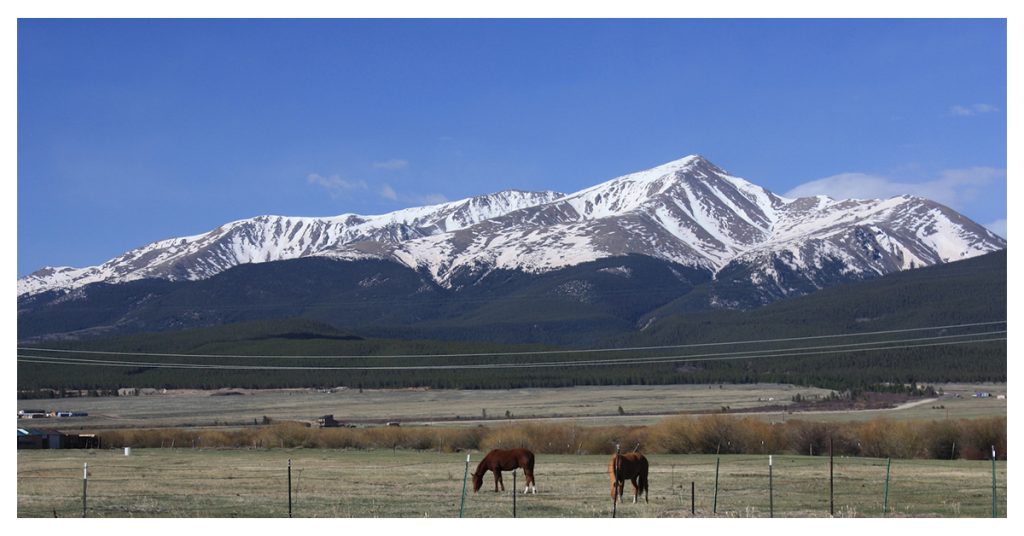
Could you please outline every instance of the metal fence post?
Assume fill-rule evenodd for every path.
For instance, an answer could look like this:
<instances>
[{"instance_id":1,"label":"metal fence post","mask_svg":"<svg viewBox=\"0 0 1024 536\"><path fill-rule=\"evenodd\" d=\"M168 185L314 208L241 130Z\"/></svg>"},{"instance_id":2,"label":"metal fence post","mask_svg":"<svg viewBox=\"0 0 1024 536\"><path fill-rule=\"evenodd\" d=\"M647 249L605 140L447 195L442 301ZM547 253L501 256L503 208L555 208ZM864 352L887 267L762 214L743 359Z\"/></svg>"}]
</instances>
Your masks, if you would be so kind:
<instances>
[{"instance_id":1,"label":"metal fence post","mask_svg":"<svg viewBox=\"0 0 1024 536\"><path fill-rule=\"evenodd\" d=\"M691 480L691 516L695 516L695 482Z\"/></svg>"},{"instance_id":2,"label":"metal fence post","mask_svg":"<svg viewBox=\"0 0 1024 536\"><path fill-rule=\"evenodd\" d=\"M997 504L996 481L996 453L994 445L992 445L992 515L993 518L997 517Z\"/></svg>"},{"instance_id":3,"label":"metal fence post","mask_svg":"<svg viewBox=\"0 0 1024 536\"><path fill-rule=\"evenodd\" d=\"M87 515L87 494L88 464L84 462L83 471L83 483L82 506L82 516L84 519Z\"/></svg>"},{"instance_id":4,"label":"metal fence post","mask_svg":"<svg viewBox=\"0 0 1024 536\"><path fill-rule=\"evenodd\" d=\"M292 464L292 460L288 458L288 515L290 519L292 516L292 491L291 482Z\"/></svg>"},{"instance_id":5,"label":"metal fence post","mask_svg":"<svg viewBox=\"0 0 1024 536\"><path fill-rule=\"evenodd\" d=\"M617 513L617 504L619 496L621 475L620 470L620 464L618 458L620 454L620 445L616 443L616 451L615 458L613 462L613 470L615 482L613 486L613 513L612 517L616 519Z\"/></svg>"},{"instance_id":6,"label":"metal fence post","mask_svg":"<svg viewBox=\"0 0 1024 536\"><path fill-rule=\"evenodd\" d=\"M834 516L834 476L833 441L831 435L829 438L829 469L830 471L829 480L830 494L829 492L830 502L830 516Z\"/></svg>"},{"instance_id":7,"label":"metal fence post","mask_svg":"<svg viewBox=\"0 0 1024 536\"><path fill-rule=\"evenodd\" d=\"M715 482L714 490L713 509L713 514L717 514L717 501L719 486L719 475L720 457L716 459Z\"/></svg>"},{"instance_id":8,"label":"metal fence post","mask_svg":"<svg viewBox=\"0 0 1024 536\"><path fill-rule=\"evenodd\" d=\"M517 486L517 470L513 468L513 488L512 492L513 504L513 517L516 518L517 516L516 506Z\"/></svg>"},{"instance_id":9,"label":"metal fence post","mask_svg":"<svg viewBox=\"0 0 1024 536\"><path fill-rule=\"evenodd\" d=\"M885 486L883 508L883 517L887 512L888 496L890 476L891 458L887 458L886 474L885 481Z\"/></svg>"},{"instance_id":10,"label":"metal fence post","mask_svg":"<svg viewBox=\"0 0 1024 536\"><path fill-rule=\"evenodd\" d=\"M770 518L773 518L773 470L772 455L769 455L769 498L770 514Z\"/></svg>"},{"instance_id":11,"label":"metal fence post","mask_svg":"<svg viewBox=\"0 0 1024 536\"><path fill-rule=\"evenodd\" d=\"M460 508L459 517L462 518L463 516L465 493L466 495L466 484L468 476L468 470L470 462L470 454L467 454L463 484L462 493L460 504Z\"/></svg>"}]
</instances>

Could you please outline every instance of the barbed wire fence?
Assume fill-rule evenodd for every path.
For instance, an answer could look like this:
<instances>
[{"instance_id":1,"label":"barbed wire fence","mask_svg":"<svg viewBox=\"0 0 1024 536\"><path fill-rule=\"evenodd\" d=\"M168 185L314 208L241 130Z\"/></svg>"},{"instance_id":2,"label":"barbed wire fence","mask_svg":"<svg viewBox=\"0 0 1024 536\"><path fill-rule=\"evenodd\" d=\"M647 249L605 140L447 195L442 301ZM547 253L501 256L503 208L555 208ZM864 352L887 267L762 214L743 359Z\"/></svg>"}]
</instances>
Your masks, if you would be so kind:
<instances>
[{"instance_id":1,"label":"barbed wire fence","mask_svg":"<svg viewBox=\"0 0 1024 536\"><path fill-rule=\"evenodd\" d=\"M376 452L295 450L135 449L130 457L111 450L54 459L19 455L18 486L18 517L448 517L611 517L613 510L606 456L538 455L535 470L539 494L512 496L513 475L504 472L505 492L493 493L493 475L486 475L480 491L463 494L467 462L465 453ZM1006 462L838 457L819 456L775 455L770 469L768 455L650 455L650 503L632 504L633 489L629 481L616 517L1006 517Z\"/></svg>"}]
</instances>

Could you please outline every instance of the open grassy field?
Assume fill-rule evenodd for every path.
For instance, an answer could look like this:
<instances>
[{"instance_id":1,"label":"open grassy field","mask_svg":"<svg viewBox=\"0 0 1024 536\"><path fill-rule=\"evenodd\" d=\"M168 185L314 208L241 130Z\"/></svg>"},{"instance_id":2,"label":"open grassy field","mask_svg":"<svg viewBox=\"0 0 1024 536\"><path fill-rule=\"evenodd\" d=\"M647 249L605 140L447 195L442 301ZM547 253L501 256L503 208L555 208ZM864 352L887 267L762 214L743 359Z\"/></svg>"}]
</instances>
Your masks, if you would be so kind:
<instances>
[{"instance_id":1,"label":"open grassy field","mask_svg":"<svg viewBox=\"0 0 1024 536\"><path fill-rule=\"evenodd\" d=\"M724 406L734 411L774 404L790 404L793 396L799 393L804 398L828 395L828 390L782 384L625 386L490 390L443 390L411 389L319 392L313 389L234 391L241 394L223 396L223 391L185 391L125 397L93 397L52 400L18 400L18 408L88 411L89 417L18 423L22 426L59 427L63 429L85 429L233 425L252 424L265 416L273 420L315 421L320 415L333 414L337 420L358 423L378 423L394 420L407 424L420 423L474 424L504 419L507 412L516 419L575 419L581 424L608 425L642 425L655 423L667 415L682 413L719 413ZM1006 393L1006 384L970 385L942 385L946 394L960 394L962 398L948 397L900 409L851 412L801 413L815 420L861 420L884 416L891 419L965 418L1006 415L1006 399L998 400L994 395ZM784 420L786 415L778 411L759 414L765 420ZM992 391L993 398L980 399L969 396L976 390Z\"/></svg>"},{"instance_id":2,"label":"open grassy field","mask_svg":"<svg viewBox=\"0 0 1024 536\"><path fill-rule=\"evenodd\" d=\"M17 465L18 517L81 517L83 463L89 464L87 511L88 517L288 517L288 460L292 460L292 510L294 517L419 517L446 518L458 516L466 462L466 454L383 450L274 449L270 450L134 449L129 457L116 450L58 450L18 451ZM651 468L649 502L619 504L618 517L690 517L690 482L695 482L696 515L700 517L766 517L770 514L767 456L721 456L717 501L714 494L716 459L715 455L650 455ZM893 460L888 495L889 517L988 517L992 515L992 462ZM538 494L516 497L517 517L610 517L612 513L605 455L538 455L535 470ZM829 457L776 456L773 471L774 517L827 517L829 513ZM848 517L882 517L886 459L836 457L834 471L835 516ZM510 493L493 493L493 480L488 473L480 493L467 492L464 505L465 517L511 517L513 505ZM1006 461L997 462L997 516L1006 517ZM504 474L506 488L511 491L513 476ZM470 471L482 455L473 452Z\"/></svg>"}]
</instances>

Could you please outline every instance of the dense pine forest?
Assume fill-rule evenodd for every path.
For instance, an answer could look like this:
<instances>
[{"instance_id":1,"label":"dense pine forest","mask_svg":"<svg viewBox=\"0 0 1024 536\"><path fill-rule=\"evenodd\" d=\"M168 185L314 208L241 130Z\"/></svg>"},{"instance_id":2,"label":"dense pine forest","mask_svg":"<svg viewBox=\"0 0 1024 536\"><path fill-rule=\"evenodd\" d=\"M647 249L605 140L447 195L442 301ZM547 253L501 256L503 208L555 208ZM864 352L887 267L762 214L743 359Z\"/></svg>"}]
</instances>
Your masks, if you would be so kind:
<instances>
[{"instance_id":1,"label":"dense pine forest","mask_svg":"<svg viewBox=\"0 0 1024 536\"><path fill-rule=\"evenodd\" d=\"M751 310L688 311L685 302L671 302L640 320L632 331L610 331L603 340L573 347L545 342L508 344L508 332L486 343L488 330L502 331L499 314L486 325L472 326L473 340L452 340L459 326L438 326L444 335L436 338L424 328L356 330L307 318L241 322L206 328L19 346L18 390L65 389L108 390L120 387L192 388L363 387L504 388L628 384L784 382L842 390L884 390L917 382L972 381L1006 381L1007 357L1006 340L975 341L1004 338L1006 311L1006 251L973 259L911 271L828 289ZM570 331L587 320L573 317L562 328ZM581 350L633 348L632 350L585 352ZM72 353L41 350L37 348L76 350ZM76 353L84 351L120 352L124 354Z\"/></svg>"}]
</instances>

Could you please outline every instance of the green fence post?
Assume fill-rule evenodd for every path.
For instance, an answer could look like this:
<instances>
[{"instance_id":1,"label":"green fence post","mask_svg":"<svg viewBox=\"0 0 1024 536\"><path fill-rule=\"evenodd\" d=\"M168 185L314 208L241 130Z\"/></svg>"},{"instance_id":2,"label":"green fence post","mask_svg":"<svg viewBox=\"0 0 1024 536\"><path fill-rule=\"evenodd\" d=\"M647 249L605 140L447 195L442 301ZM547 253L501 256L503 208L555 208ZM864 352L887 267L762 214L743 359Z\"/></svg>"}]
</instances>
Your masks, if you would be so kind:
<instances>
[{"instance_id":1,"label":"green fence post","mask_svg":"<svg viewBox=\"0 0 1024 536\"><path fill-rule=\"evenodd\" d=\"M462 518L464 509L464 502L466 491L466 484L468 476L468 470L470 462L470 454L467 454L464 476L463 484L462 493L460 504L460 508L459 517Z\"/></svg>"},{"instance_id":2,"label":"green fence post","mask_svg":"<svg viewBox=\"0 0 1024 536\"><path fill-rule=\"evenodd\" d=\"M770 510L770 518L773 518L773 484L772 455L769 455L769 488Z\"/></svg>"}]
</instances>

